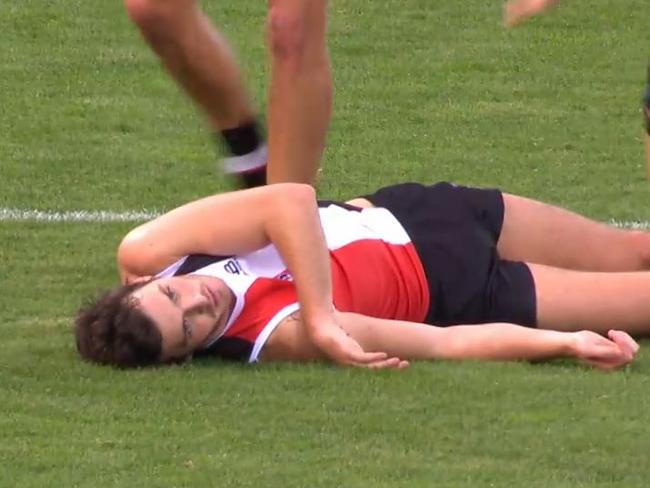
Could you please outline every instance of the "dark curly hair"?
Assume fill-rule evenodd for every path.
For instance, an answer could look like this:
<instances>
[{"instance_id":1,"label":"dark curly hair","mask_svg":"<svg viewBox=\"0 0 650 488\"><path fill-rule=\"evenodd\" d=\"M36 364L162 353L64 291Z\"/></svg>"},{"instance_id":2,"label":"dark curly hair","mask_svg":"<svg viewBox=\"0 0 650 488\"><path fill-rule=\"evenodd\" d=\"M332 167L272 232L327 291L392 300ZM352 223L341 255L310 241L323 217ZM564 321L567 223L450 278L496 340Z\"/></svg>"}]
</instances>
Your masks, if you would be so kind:
<instances>
[{"instance_id":1,"label":"dark curly hair","mask_svg":"<svg viewBox=\"0 0 650 488\"><path fill-rule=\"evenodd\" d=\"M77 349L81 357L88 361L124 368L144 367L160 363L162 350L162 335L155 323L138 308L136 303L131 297L131 293L147 283L134 283L116 288L103 293L97 298L90 301L79 310L75 319L75 333Z\"/></svg>"}]
</instances>

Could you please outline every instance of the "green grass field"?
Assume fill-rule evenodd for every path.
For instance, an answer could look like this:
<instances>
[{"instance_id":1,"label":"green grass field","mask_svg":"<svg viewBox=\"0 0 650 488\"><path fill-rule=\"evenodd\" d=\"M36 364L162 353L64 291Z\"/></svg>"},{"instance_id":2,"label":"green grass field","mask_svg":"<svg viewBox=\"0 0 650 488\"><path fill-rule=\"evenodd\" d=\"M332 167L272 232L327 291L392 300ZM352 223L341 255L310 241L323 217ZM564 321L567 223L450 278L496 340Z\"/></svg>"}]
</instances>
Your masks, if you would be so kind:
<instances>
[{"instance_id":1,"label":"green grass field","mask_svg":"<svg viewBox=\"0 0 650 488\"><path fill-rule=\"evenodd\" d=\"M75 354L70 319L85 296L116 283L114 249L130 223L47 223L0 220L0 487L171 487L236 486L275 487L648 487L650 354L645 351L627 371L604 375L569 363L545 364L418 363L406 372L369 372L324 366L241 366L209 362L157 370L121 372L80 363ZM645 1L574 0L552 15L510 32L500 28L500 1L340 0L331 4L330 43L335 71L336 101L320 194L330 198L350 197L391 182L451 180L468 184L501 186L509 191L561 204L599 219L650 222L650 186L644 178L640 106L650 39ZM215 169L216 152L202 119L164 74L129 22L119 1L78 0L0 2L0 209L125 211L166 209L193 198L229 188ZM263 28L265 1L218 2L206 0L206 9L221 26L240 55L253 93L263 108L266 82Z\"/></svg>"}]
</instances>

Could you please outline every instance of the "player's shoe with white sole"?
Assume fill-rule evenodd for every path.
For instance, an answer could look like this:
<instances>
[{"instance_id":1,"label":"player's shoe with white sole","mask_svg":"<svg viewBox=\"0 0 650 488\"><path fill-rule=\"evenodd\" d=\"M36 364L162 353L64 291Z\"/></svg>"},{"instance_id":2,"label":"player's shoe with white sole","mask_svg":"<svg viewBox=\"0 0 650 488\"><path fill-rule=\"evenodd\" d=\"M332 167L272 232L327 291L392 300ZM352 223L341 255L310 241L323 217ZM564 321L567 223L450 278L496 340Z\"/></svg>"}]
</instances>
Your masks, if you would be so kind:
<instances>
[{"instance_id":1,"label":"player's shoe with white sole","mask_svg":"<svg viewBox=\"0 0 650 488\"><path fill-rule=\"evenodd\" d=\"M246 155L228 157L221 161L221 165L223 172L235 179L239 187L243 189L266 185L266 168L268 156L267 144L262 144L254 151Z\"/></svg>"}]
</instances>

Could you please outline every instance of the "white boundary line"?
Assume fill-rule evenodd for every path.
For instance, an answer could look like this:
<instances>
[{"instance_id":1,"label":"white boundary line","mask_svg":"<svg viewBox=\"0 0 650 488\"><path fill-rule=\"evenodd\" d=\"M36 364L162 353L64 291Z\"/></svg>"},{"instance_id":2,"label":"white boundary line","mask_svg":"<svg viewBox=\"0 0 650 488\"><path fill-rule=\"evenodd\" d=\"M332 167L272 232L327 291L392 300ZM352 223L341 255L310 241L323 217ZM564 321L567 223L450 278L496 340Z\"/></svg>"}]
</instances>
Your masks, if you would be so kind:
<instances>
[{"instance_id":1,"label":"white boundary line","mask_svg":"<svg viewBox=\"0 0 650 488\"><path fill-rule=\"evenodd\" d=\"M98 223L123 222L139 222L149 220L161 215L162 211L145 209L139 210L132 210L120 212L112 211L79 210L67 211L47 211L34 209L0 208L0 221L33 222L47 222L54 223L69 222L73 223L77 222ZM643 230L650 230L650 221L629 221L611 220L609 223L621 228L625 228Z\"/></svg>"},{"instance_id":2,"label":"white boundary line","mask_svg":"<svg viewBox=\"0 0 650 488\"><path fill-rule=\"evenodd\" d=\"M108 222L136 222L150 220L160 215L160 211L142 209L144 210L135 211L131 210L122 212L110 211L92 211L84 210L62 211L47 211L32 209L4 208L0 208L0 221L44 222L50 222L54 223L69 222L103 223Z\"/></svg>"},{"instance_id":3,"label":"white boundary line","mask_svg":"<svg viewBox=\"0 0 650 488\"><path fill-rule=\"evenodd\" d=\"M609 223L617 227L638 230L650 230L650 222L646 221L628 221L610 220Z\"/></svg>"}]
</instances>

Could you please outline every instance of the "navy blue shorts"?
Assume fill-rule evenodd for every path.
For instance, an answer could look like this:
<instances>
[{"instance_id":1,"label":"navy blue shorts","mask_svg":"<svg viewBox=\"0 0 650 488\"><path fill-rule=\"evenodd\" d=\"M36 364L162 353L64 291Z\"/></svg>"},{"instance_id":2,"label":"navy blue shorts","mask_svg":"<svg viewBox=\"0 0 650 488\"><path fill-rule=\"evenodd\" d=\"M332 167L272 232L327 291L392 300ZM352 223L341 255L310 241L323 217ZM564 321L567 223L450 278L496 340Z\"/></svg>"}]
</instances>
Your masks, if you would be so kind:
<instances>
[{"instance_id":1,"label":"navy blue shorts","mask_svg":"<svg viewBox=\"0 0 650 488\"><path fill-rule=\"evenodd\" d=\"M430 291L431 301L425 322L436 325L475 324L490 322L508 322L531 327L536 326L536 302L534 280L526 263L503 260L499 257L496 246L502 227L504 215L503 195L499 190L471 188L445 183L439 183L429 186L416 183L404 183L383 188L365 197L376 206L388 209L400 222L411 238L423 265Z\"/></svg>"}]
</instances>

